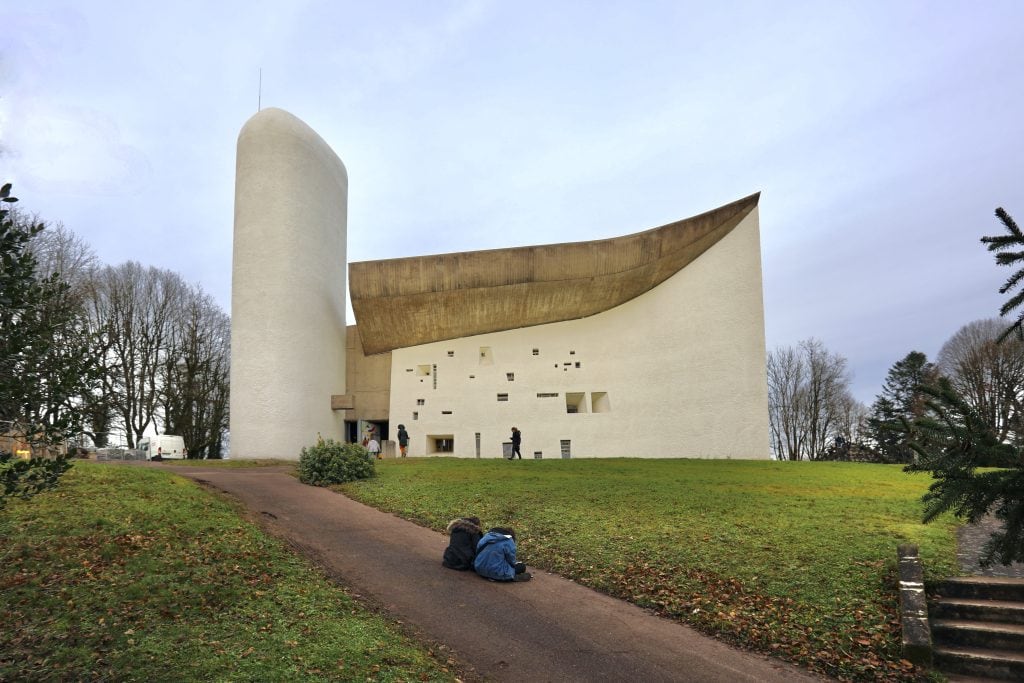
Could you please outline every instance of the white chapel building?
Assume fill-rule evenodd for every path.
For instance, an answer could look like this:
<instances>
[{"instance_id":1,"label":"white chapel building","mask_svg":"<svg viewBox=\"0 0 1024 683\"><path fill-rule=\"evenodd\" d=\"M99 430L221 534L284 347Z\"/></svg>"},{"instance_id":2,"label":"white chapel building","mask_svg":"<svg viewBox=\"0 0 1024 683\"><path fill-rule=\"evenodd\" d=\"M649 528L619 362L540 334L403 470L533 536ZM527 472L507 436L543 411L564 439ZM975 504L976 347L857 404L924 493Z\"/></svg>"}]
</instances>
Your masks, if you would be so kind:
<instances>
[{"instance_id":1,"label":"white chapel building","mask_svg":"<svg viewBox=\"0 0 1024 683\"><path fill-rule=\"evenodd\" d=\"M332 149L302 121L279 109L265 109L248 120L238 137L232 303L231 433L233 457L294 459L319 436L353 442L373 433L391 454L399 423L410 433L409 455L496 458L508 454L512 426L521 430L523 458L637 457L656 458L769 458L764 322L757 194L675 223L612 239L347 263L347 170ZM345 326L345 296L350 296L356 325Z\"/></svg>"}]
</instances>

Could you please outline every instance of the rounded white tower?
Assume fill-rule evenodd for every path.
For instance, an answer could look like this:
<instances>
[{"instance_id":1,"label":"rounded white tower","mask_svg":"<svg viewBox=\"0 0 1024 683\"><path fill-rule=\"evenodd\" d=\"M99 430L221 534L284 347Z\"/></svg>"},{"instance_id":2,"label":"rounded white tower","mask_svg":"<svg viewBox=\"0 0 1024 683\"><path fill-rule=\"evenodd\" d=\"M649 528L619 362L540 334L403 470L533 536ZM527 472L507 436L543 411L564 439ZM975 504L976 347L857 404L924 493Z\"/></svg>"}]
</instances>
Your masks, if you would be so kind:
<instances>
[{"instance_id":1,"label":"rounded white tower","mask_svg":"<svg viewBox=\"0 0 1024 683\"><path fill-rule=\"evenodd\" d=\"M331 395L345 393L345 297L348 178L343 162L311 128L288 112L272 108L260 111L242 126L237 145L232 286L231 389L230 411L231 455L240 458L298 458L302 447L315 444L318 432L325 438L343 438L343 413L331 411Z\"/></svg>"}]
</instances>

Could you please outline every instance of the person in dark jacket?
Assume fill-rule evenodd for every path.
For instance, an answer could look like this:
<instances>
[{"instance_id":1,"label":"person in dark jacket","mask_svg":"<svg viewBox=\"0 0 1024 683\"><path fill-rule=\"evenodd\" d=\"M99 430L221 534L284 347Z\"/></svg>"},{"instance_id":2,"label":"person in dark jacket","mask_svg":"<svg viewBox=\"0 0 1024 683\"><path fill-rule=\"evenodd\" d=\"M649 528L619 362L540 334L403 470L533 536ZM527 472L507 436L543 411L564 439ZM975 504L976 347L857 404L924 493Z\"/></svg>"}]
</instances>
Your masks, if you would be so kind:
<instances>
[{"instance_id":1,"label":"person in dark jacket","mask_svg":"<svg viewBox=\"0 0 1024 683\"><path fill-rule=\"evenodd\" d=\"M511 436L512 452L509 459L514 459L517 455L521 461L522 457L520 452L521 440L521 431L516 427L512 427L511 430L512 431Z\"/></svg>"},{"instance_id":2,"label":"person in dark jacket","mask_svg":"<svg viewBox=\"0 0 1024 683\"><path fill-rule=\"evenodd\" d=\"M450 538L449 546L444 551L442 564L446 567L458 570L468 570L473 568L477 545L481 539L483 534L478 517L465 517L452 520L448 525L446 530Z\"/></svg>"},{"instance_id":3,"label":"person in dark jacket","mask_svg":"<svg viewBox=\"0 0 1024 683\"><path fill-rule=\"evenodd\" d=\"M526 570L526 565L515 558L517 549L514 530L507 528L496 527L491 529L482 537L477 546L474 568L479 575L495 581L529 581L533 576Z\"/></svg>"},{"instance_id":4,"label":"person in dark jacket","mask_svg":"<svg viewBox=\"0 0 1024 683\"><path fill-rule=\"evenodd\" d=\"M399 424L397 434L401 457L403 458L407 457L407 450L409 439L409 435L405 428L404 424Z\"/></svg>"}]
</instances>

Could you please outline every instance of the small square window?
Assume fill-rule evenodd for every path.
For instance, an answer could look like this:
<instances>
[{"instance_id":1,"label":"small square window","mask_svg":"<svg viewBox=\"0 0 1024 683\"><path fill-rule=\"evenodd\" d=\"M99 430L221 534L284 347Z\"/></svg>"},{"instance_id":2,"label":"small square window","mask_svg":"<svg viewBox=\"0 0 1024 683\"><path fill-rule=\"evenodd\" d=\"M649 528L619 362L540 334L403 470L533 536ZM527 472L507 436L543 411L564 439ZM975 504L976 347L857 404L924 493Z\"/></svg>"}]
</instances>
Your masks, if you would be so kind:
<instances>
[{"instance_id":1,"label":"small square window","mask_svg":"<svg viewBox=\"0 0 1024 683\"><path fill-rule=\"evenodd\" d=\"M425 403L425 399L419 398L417 400L417 405L424 405Z\"/></svg>"},{"instance_id":2,"label":"small square window","mask_svg":"<svg viewBox=\"0 0 1024 683\"><path fill-rule=\"evenodd\" d=\"M575 362L575 368L579 368L581 367L581 363L579 362Z\"/></svg>"},{"instance_id":3,"label":"small square window","mask_svg":"<svg viewBox=\"0 0 1024 683\"><path fill-rule=\"evenodd\" d=\"M506 393L498 393L497 396L497 401L502 402L507 402L508 400L508 394Z\"/></svg>"},{"instance_id":4,"label":"small square window","mask_svg":"<svg viewBox=\"0 0 1024 683\"><path fill-rule=\"evenodd\" d=\"M454 357L454 352L453 350L449 350L448 352L447 350L447 356L450 357Z\"/></svg>"},{"instance_id":5,"label":"small square window","mask_svg":"<svg viewBox=\"0 0 1024 683\"><path fill-rule=\"evenodd\" d=\"M412 419L414 420L418 420L418 412L413 412L412 415Z\"/></svg>"},{"instance_id":6,"label":"small square window","mask_svg":"<svg viewBox=\"0 0 1024 683\"><path fill-rule=\"evenodd\" d=\"M441 411L441 414L444 415L451 415L452 413L451 409L446 411Z\"/></svg>"},{"instance_id":7,"label":"small square window","mask_svg":"<svg viewBox=\"0 0 1024 683\"><path fill-rule=\"evenodd\" d=\"M507 381L514 381L515 377L514 373L510 372L506 374Z\"/></svg>"},{"instance_id":8,"label":"small square window","mask_svg":"<svg viewBox=\"0 0 1024 683\"><path fill-rule=\"evenodd\" d=\"M532 351L532 355L537 356L539 355L539 349L537 348L533 348Z\"/></svg>"}]
</instances>

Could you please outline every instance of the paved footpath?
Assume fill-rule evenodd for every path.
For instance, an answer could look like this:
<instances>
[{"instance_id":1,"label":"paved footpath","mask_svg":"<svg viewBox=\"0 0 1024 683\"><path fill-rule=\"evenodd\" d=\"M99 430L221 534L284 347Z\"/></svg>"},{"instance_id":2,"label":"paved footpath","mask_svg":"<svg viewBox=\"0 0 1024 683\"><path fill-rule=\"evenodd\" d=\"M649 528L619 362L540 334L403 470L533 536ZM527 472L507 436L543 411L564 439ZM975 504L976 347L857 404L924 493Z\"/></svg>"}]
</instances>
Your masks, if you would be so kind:
<instances>
[{"instance_id":1,"label":"paved footpath","mask_svg":"<svg viewBox=\"0 0 1024 683\"><path fill-rule=\"evenodd\" d=\"M285 539L319 563L357 593L368 597L428 641L445 644L473 677L496 681L534 682L551 681L689 681L730 682L823 681L783 662L729 647L688 628L544 571L535 571L532 582L504 584L487 581L471 573L444 569L440 562L447 536L366 506L326 489L306 486L280 468L223 469L153 465L196 480L239 499L259 517L270 532Z\"/></svg>"}]
</instances>

